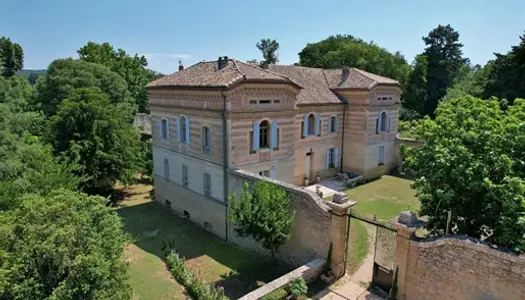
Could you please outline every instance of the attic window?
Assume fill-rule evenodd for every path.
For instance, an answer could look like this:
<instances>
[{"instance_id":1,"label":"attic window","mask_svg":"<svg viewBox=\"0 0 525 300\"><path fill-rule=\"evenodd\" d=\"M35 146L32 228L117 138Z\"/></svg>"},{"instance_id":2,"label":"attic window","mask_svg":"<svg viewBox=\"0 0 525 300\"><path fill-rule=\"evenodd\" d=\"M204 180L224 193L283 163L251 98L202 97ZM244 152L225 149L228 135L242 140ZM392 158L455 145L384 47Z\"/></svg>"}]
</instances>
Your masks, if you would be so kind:
<instances>
[{"instance_id":1,"label":"attic window","mask_svg":"<svg viewBox=\"0 0 525 300\"><path fill-rule=\"evenodd\" d=\"M259 104L270 104L271 102L271 100L259 100Z\"/></svg>"},{"instance_id":2,"label":"attic window","mask_svg":"<svg viewBox=\"0 0 525 300\"><path fill-rule=\"evenodd\" d=\"M257 101L255 100L251 100L250 99L249 104L257 104Z\"/></svg>"},{"instance_id":3,"label":"attic window","mask_svg":"<svg viewBox=\"0 0 525 300\"><path fill-rule=\"evenodd\" d=\"M273 100L273 103L280 103L280 100Z\"/></svg>"}]
</instances>

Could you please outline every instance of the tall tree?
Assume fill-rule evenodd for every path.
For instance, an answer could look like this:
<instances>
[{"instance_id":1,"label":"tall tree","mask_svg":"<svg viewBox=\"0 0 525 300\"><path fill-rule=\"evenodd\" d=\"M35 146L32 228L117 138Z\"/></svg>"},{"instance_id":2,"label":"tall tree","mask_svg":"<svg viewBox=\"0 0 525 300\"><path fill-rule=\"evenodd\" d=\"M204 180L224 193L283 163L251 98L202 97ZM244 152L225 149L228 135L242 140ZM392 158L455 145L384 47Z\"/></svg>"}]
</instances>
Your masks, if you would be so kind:
<instances>
[{"instance_id":1,"label":"tall tree","mask_svg":"<svg viewBox=\"0 0 525 300\"><path fill-rule=\"evenodd\" d=\"M78 88L97 88L109 96L111 103L133 103L133 99L130 95L125 81L116 73L111 71L109 68L99 64L86 62L87 61L68 59L59 59L54 61L49 65L47 73L41 76L37 83L35 101L34 105L40 107L47 117L55 114L58 107L62 100L66 98L73 89Z\"/></svg>"},{"instance_id":2,"label":"tall tree","mask_svg":"<svg viewBox=\"0 0 525 300\"><path fill-rule=\"evenodd\" d=\"M15 75L15 73L23 68L24 56L22 47L18 43L13 43L10 39L5 37L0 37L0 70L3 76L8 77Z\"/></svg>"},{"instance_id":3,"label":"tall tree","mask_svg":"<svg viewBox=\"0 0 525 300\"><path fill-rule=\"evenodd\" d=\"M279 44L274 38L273 40L269 39L261 39L261 41L256 44L257 48L260 50L265 61L266 62L270 64L275 64L279 61L278 56Z\"/></svg>"},{"instance_id":4,"label":"tall tree","mask_svg":"<svg viewBox=\"0 0 525 300\"><path fill-rule=\"evenodd\" d=\"M290 201L286 190L272 183L262 180L256 182L253 187L253 193L250 192L250 188L246 182L242 186L239 199L234 194L229 197L229 203L231 212L230 217L236 233L243 237L246 236L251 237L257 241L262 241L263 247L269 251L275 261L275 255L278 250L291 236L291 230L293 223L293 214Z\"/></svg>"},{"instance_id":5,"label":"tall tree","mask_svg":"<svg viewBox=\"0 0 525 300\"><path fill-rule=\"evenodd\" d=\"M406 85L406 90L402 104L404 109L407 109L415 112L419 115L423 115L427 97L426 84L427 86L427 75L428 63L426 55L418 55L415 59L412 71L409 76L408 81Z\"/></svg>"},{"instance_id":6,"label":"tall tree","mask_svg":"<svg viewBox=\"0 0 525 300\"><path fill-rule=\"evenodd\" d=\"M523 123L525 116L525 100L519 99L507 110L500 110L500 103L497 99L483 100L469 96L442 102L437 109L435 120L428 118L418 124L416 131L426 142L420 149L404 149L406 167L417 172L419 178L412 187L420 192L418 196L421 202L421 215L428 216L427 228L432 235L443 235L447 226L447 214L451 211L451 233L462 234L477 238L489 238L490 241L518 252L525 251L525 167L523 161L525 154L525 127Z\"/></svg>"},{"instance_id":7,"label":"tall tree","mask_svg":"<svg viewBox=\"0 0 525 300\"><path fill-rule=\"evenodd\" d=\"M109 43L104 43L100 44L92 42L89 42L77 51L81 60L84 60L93 63L103 64L108 67L113 71L119 74L126 82L130 93L138 107L139 112L149 113L149 103L147 94L145 88L147 84L158 77L156 73L146 68L148 63L146 58L137 54L131 56L122 49L115 50Z\"/></svg>"},{"instance_id":8,"label":"tall tree","mask_svg":"<svg viewBox=\"0 0 525 300\"><path fill-rule=\"evenodd\" d=\"M493 64L489 62L484 66L477 65L473 66L466 64L460 68L458 75L454 81L453 87L449 88L446 94L443 99L444 101L446 100L463 97L463 96L470 95L477 97L482 97L484 92L484 88L486 84L488 76L490 72Z\"/></svg>"},{"instance_id":9,"label":"tall tree","mask_svg":"<svg viewBox=\"0 0 525 300\"><path fill-rule=\"evenodd\" d=\"M450 25L440 25L428 33L428 37L422 37L426 47L423 53L426 57L428 66L427 71L426 96L427 98L424 105L423 114L433 116L440 100L445 96L447 89L453 86L456 77L461 67L466 61L462 57L462 49L463 45L459 42L459 33L453 29Z\"/></svg>"},{"instance_id":10,"label":"tall tree","mask_svg":"<svg viewBox=\"0 0 525 300\"><path fill-rule=\"evenodd\" d=\"M127 240L120 218L105 205L106 199L70 191L58 190L45 197L33 194L23 197L19 208L0 214L0 299L62 299L123 300L131 298L132 291L129 283L128 268L123 256L124 247Z\"/></svg>"},{"instance_id":11,"label":"tall tree","mask_svg":"<svg viewBox=\"0 0 525 300\"><path fill-rule=\"evenodd\" d=\"M525 35L520 36L520 43L512 48L506 55L500 54L496 54L496 59L491 62L492 68L489 73L486 85L485 86L484 96L487 97L494 96L507 99L511 104L516 97L525 98Z\"/></svg>"},{"instance_id":12,"label":"tall tree","mask_svg":"<svg viewBox=\"0 0 525 300\"><path fill-rule=\"evenodd\" d=\"M50 119L51 129L49 139L57 153L62 153L72 160L77 161L81 168L78 175L86 177L83 187L85 191L91 194L107 195L118 180L126 184L132 182L142 167L142 158L140 154L140 140L138 131L129 122L131 108L128 103L112 104L108 96L95 88L80 88L72 91L67 98L60 103L57 113Z\"/></svg>"},{"instance_id":13,"label":"tall tree","mask_svg":"<svg viewBox=\"0 0 525 300\"><path fill-rule=\"evenodd\" d=\"M403 87L406 82L407 78L410 71L410 67L403 56L399 52L391 53L375 44L371 42L369 43L349 35L336 35L315 43L306 45L299 54L301 66L321 68L339 68L344 66L355 67L373 73L398 80Z\"/></svg>"}]
</instances>

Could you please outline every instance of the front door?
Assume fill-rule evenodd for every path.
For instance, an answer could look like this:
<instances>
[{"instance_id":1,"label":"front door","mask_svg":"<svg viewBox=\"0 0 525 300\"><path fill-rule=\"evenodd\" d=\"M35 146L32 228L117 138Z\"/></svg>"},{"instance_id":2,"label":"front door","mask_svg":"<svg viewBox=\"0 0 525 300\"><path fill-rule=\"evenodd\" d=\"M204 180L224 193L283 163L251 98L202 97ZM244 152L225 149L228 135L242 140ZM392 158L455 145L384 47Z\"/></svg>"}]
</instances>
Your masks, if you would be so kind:
<instances>
[{"instance_id":1,"label":"front door","mask_svg":"<svg viewBox=\"0 0 525 300\"><path fill-rule=\"evenodd\" d=\"M305 159L305 178L310 179L311 163L311 157L310 153L307 153Z\"/></svg>"}]
</instances>

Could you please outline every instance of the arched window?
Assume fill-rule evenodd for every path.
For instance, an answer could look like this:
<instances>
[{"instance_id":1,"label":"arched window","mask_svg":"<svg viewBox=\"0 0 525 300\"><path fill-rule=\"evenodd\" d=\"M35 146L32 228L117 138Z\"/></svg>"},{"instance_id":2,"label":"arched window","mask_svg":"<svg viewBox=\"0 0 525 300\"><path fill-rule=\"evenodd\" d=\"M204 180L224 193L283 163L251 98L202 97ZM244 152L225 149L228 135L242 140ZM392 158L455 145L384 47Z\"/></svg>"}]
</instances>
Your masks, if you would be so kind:
<instances>
[{"instance_id":1,"label":"arched window","mask_svg":"<svg viewBox=\"0 0 525 300\"><path fill-rule=\"evenodd\" d=\"M169 129L168 127L168 123L166 119L162 119L161 124L162 134L162 138L166 140L168 139L168 134Z\"/></svg>"},{"instance_id":2,"label":"arched window","mask_svg":"<svg viewBox=\"0 0 525 300\"><path fill-rule=\"evenodd\" d=\"M315 127L316 125L315 118L314 114L310 114L308 117L308 135L315 135Z\"/></svg>"},{"instance_id":3,"label":"arched window","mask_svg":"<svg viewBox=\"0 0 525 300\"><path fill-rule=\"evenodd\" d=\"M388 122L387 118L387 114L384 110L381 114L381 131L387 131L387 124L388 126L387 122Z\"/></svg>"},{"instance_id":4,"label":"arched window","mask_svg":"<svg viewBox=\"0 0 525 300\"><path fill-rule=\"evenodd\" d=\"M269 146L269 125L268 121L265 120L260 123L259 132L259 147L262 148L268 148Z\"/></svg>"},{"instance_id":5,"label":"arched window","mask_svg":"<svg viewBox=\"0 0 525 300\"><path fill-rule=\"evenodd\" d=\"M181 128L179 132L180 132L181 136L181 141L185 143L187 142L186 139L186 118L183 116L180 117L180 122Z\"/></svg>"},{"instance_id":6,"label":"arched window","mask_svg":"<svg viewBox=\"0 0 525 300\"><path fill-rule=\"evenodd\" d=\"M337 127L336 122L336 118L337 117L334 116L330 117L330 132L336 132Z\"/></svg>"}]
</instances>

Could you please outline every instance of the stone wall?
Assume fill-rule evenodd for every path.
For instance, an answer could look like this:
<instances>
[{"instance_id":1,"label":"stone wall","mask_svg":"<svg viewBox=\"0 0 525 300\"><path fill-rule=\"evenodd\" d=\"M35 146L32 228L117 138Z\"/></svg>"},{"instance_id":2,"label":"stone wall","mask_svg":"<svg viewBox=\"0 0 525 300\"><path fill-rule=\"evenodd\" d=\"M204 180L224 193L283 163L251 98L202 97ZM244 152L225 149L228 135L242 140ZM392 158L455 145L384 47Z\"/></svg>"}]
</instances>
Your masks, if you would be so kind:
<instances>
[{"instance_id":1,"label":"stone wall","mask_svg":"<svg viewBox=\"0 0 525 300\"><path fill-rule=\"evenodd\" d=\"M242 184L246 181L251 184L258 180L267 180L276 184L284 188L288 191L292 206L295 212L291 238L280 250L277 256L285 261L294 265L300 265L305 264L314 259L320 257L326 257L331 240L331 222L332 216L329 208L319 196L312 192L296 186L279 181L259 176L249 172L241 170L229 170L229 192L237 192L238 196ZM268 251L262 248L260 244L248 238L242 238L236 235L232 227L230 226L229 240L243 247L268 255Z\"/></svg>"},{"instance_id":2,"label":"stone wall","mask_svg":"<svg viewBox=\"0 0 525 300\"><path fill-rule=\"evenodd\" d=\"M398 133L396 136L394 147L395 159L395 164L400 167L402 166L403 160L400 153L401 145L410 146L408 147L418 148L423 146L424 142L422 141L413 139L405 138L400 137Z\"/></svg>"}]
</instances>

